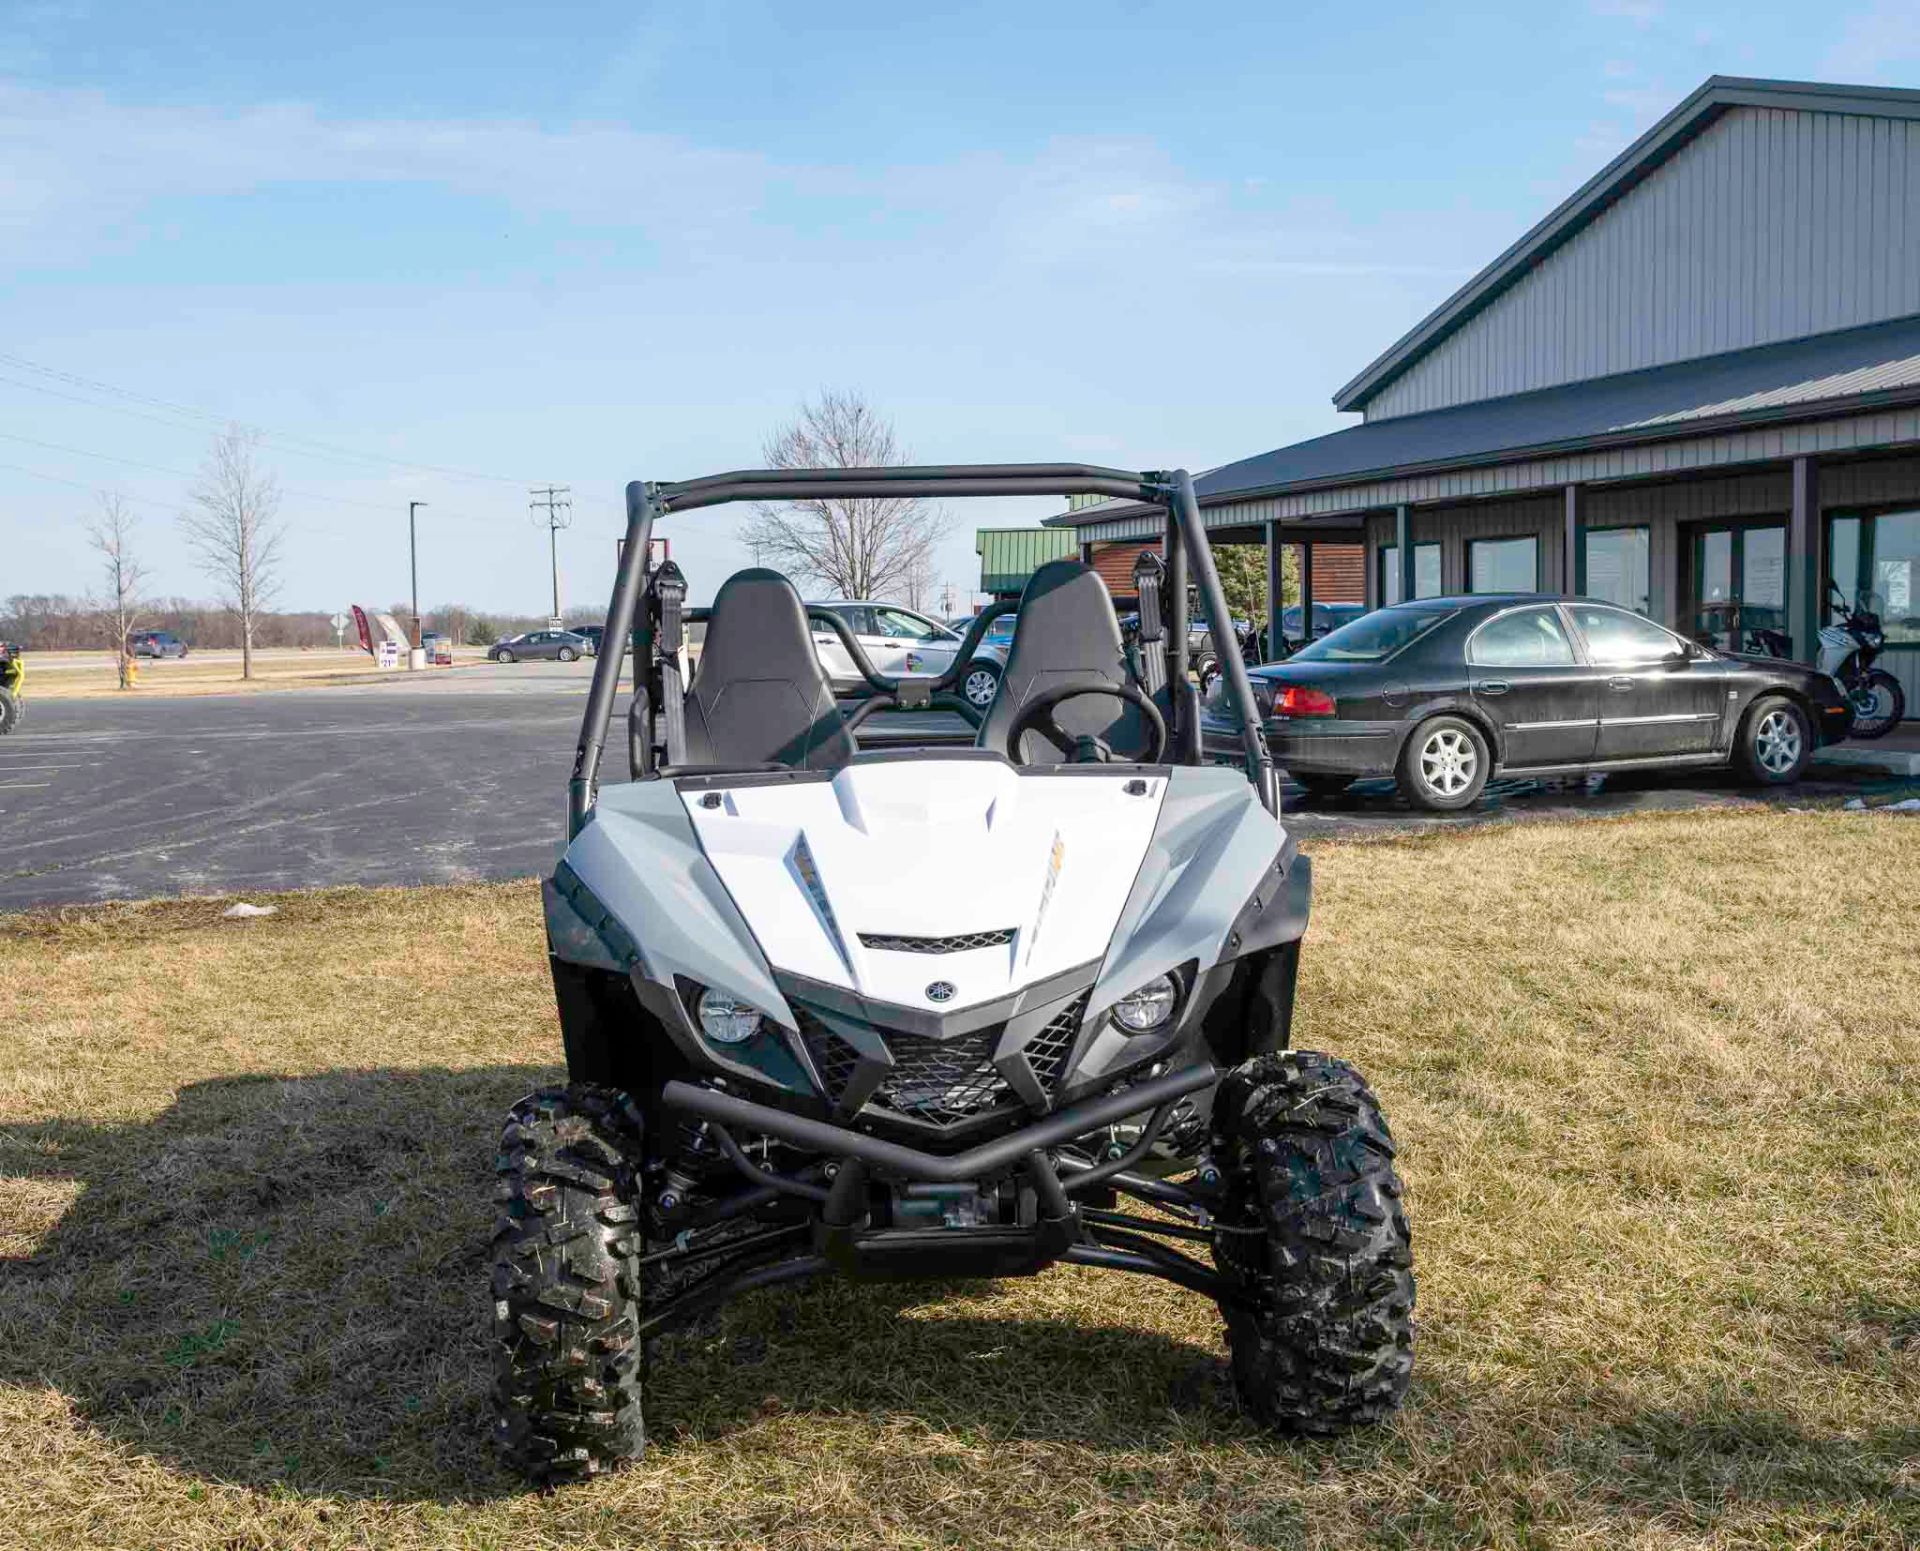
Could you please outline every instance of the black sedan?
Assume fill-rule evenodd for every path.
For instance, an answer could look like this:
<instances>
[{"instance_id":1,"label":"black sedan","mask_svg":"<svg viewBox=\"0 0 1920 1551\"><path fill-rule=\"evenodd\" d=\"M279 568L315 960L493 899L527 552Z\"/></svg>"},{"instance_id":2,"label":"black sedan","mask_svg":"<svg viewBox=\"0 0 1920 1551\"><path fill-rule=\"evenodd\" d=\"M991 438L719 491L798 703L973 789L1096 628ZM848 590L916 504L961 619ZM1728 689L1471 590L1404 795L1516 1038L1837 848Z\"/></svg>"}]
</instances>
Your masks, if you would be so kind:
<instances>
[{"instance_id":1,"label":"black sedan","mask_svg":"<svg viewBox=\"0 0 1920 1551\"><path fill-rule=\"evenodd\" d=\"M1852 724L1851 708L1832 678L1804 664L1711 651L1627 610L1603 602L1538 594L1507 594L1420 600L1374 611L1305 646L1286 661L1249 670L1275 761L1312 795L1331 795L1356 778L1391 775L1410 802L1428 810L1455 810L1473 803L1492 774L1568 774L1698 765L1732 765L1756 782L1775 784L1798 780L1820 745L1845 738ZM1204 729L1209 750L1233 758L1239 727L1223 694L1208 700Z\"/></svg>"}]
</instances>

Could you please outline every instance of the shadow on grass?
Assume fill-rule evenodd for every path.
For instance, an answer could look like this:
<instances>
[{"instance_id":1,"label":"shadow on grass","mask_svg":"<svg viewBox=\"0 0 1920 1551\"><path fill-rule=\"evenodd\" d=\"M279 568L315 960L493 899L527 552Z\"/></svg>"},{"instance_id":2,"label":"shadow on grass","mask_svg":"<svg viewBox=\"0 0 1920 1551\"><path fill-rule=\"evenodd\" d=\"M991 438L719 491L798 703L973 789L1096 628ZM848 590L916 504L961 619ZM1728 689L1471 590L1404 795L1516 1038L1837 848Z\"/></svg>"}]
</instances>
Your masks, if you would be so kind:
<instances>
[{"instance_id":1,"label":"shadow on grass","mask_svg":"<svg viewBox=\"0 0 1920 1551\"><path fill-rule=\"evenodd\" d=\"M488 1251L495 1128L511 1101L556 1074L533 1066L223 1079L191 1085L155 1120L115 1129L65 1121L0 1129L0 1173L79 1180L84 1190L26 1260L0 1261L0 1384L56 1387L103 1437L205 1479L273 1490L398 1501L475 1502L524 1490L495 1466L488 1440ZM1570 1406L1563 1415L1468 1382L1472 1364L1436 1363L1398 1425L1328 1445L1291 1445L1260 1434L1235 1409L1211 1305L1153 1282L1112 1276L1096 1303L1079 1304L1044 1282L854 1285L830 1281L749 1297L699 1329L656 1343L647 1382L653 1463L665 1464L773 1415L806 1417L823 1460L902 1420L976 1441L1035 1440L1100 1451L1102 1490L1150 1495L1165 1488L1159 1464L1213 1448L1265 1455L1277 1473L1408 1471L1426 1486L1388 1513L1403 1529L1457 1536L1486 1526L1448 1496L1487 1469L1513 1482L1517 1512L1528 1480L1625 1520L1696 1521L1727 1501L1801 1516L1835 1514L1910 1492L1899 1462L1920 1452L1920 1431L1908 1425L1854 1438L1814 1436L1791 1419L1680 1395L1660 1414ZM1185 1340L1130 1326L1164 1323L1168 1297L1191 1323Z\"/></svg>"},{"instance_id":2,"label":"shadow on grass","mask_svg":"<svg viewBox=\"0 0 1920 1551\"><path fill-rule=\"evenodd\" d=\"M489 1439L488 1255L496 1130L508 1105L557 1073L532 1066L219 1079L191 1085L154 1121L109 1128L65 1120L0 1128L0 1174L79 1181L83 1192L26 1259L0 1260L0 1383L58 1388L103 1435L211 1480L388 1499L475 1500L521 1489L494 1465ZM1211 1306L1193 1299L1195 1344L1074 1319L915 1318L957 1294L1001 1301L1004 1283L859 1285L825 1281L748 1298L692 1331L655 1343L648 1381L649 1430L657 1453L716 1437L770 1412L814 1412L824 1417L904 1410L961 1431L1146 1446L1180 1428L1176 1410L1201 1403L1235 1428Z\"/></svg>"}]
</instances>

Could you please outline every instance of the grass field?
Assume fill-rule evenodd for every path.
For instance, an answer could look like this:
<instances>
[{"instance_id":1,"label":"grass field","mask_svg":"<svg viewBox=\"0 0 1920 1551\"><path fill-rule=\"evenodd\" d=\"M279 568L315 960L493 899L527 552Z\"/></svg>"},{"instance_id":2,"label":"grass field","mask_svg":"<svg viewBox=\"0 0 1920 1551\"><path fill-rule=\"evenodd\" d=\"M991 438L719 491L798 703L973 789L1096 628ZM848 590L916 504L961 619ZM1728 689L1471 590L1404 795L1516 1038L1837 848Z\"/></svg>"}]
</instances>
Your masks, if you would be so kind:
<instances>
[{"instance_id":1,"label":"grass field","mask_svg":"<svg viewBox=\"0 0 1920 1551\"><path fill-rule=\"evenodd\" d=\"M1920 1541L1920 822L1868 815L1713 812L1321 846L1297 1042L1352 1055L1375 1080L1400 1138L1420 1274L1420 1357L1408 1406L1391 1427L1321 1446L1265 1438L1234 1410L1214 1309L1170 1285L1065 1267L1022 1282L764 1292L653 1353L648 1459L620 1475L542 1499L496 1471L486 1445L485 1257L493 1132L508 1102L552 1073L559 1054L532 886L287 896L275 917L230 924L202 900L0 920L0 1544L43 1547L419 1547L1902 1546Z\"/></svg>"}]
</instances>

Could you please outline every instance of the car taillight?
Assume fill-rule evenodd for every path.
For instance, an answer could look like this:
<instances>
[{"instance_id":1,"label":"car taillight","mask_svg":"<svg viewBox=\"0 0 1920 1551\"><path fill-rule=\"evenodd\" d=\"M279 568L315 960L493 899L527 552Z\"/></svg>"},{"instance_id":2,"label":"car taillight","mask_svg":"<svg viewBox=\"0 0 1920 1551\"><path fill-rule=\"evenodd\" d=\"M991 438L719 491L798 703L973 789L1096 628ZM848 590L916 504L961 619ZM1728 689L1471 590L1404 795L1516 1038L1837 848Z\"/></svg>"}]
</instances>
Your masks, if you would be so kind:
<instances>
[{"instance_id":1,"label":"car taillight","mask_svg":"<svg viewBox=\"0 0 1920 1551\"><path fill-rule=\"evenodd\" d=\"M1290 684L1282 690L1273 706L1274 714L1284 716L1332 716L1336 714L1336 704L1333 698L1321 690Z\"/></svg>"}]
</instances>

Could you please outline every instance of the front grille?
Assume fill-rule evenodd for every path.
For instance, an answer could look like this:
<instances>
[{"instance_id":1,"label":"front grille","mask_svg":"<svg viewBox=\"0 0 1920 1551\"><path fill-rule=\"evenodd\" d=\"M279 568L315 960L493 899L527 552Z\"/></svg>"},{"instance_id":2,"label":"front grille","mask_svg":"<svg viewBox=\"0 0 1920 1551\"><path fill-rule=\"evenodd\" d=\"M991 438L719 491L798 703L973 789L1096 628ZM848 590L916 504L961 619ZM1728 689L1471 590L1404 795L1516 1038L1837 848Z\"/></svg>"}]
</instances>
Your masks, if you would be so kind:
<instances>
[{"instance_id":1,"label":"front grille","mask_svg":"<svg viewBox=\"0 0 1920 1551\"><path fill-rule=\"evenodd\" d=\"M1009 928L947 937L925 937L883 934L859 933L860 940L865 947L878 950L925 954L947 954L1009 944L1014 939L1014 929Z\"/></svg>"},{"instance_id":2,"label":"front grille","mask_svg":"<svg viewBox=\"0 0 1920 1551\"><path fill-rule=\"evenodd\" d=\"M992 1027L944 1041L892 1032L886 1038L895 1063L868 1101L899 1114L944 1125L970 1118L1010 1097L1009 1086L993 1066L991 1058L999 1030Z\"/></svg>"},{"instance_id":3,"label":"front grille","mask_svg":"<svg viewBox=\"0 0 1920 1551\"><path fill-rule=\"evenodd\" d=\"M870 1107L934 1125L949 1126L1016 1100L1017 1095L993 1065L992 1057L1004 1026L995 1025L963 1035L940 1039L888 1029L879 1029L893 1060L866 1101ZM830 1100L837 1104L852 1081L862 1058L857 1050L805 1007L797 1007L800 1031ZM1062 1008L1027 1044L1024 1052L1038 1082L1050 1094L1056 1091L1078 1032L1087 997L1084 993Z\"/></svg>"}]
</instances>

